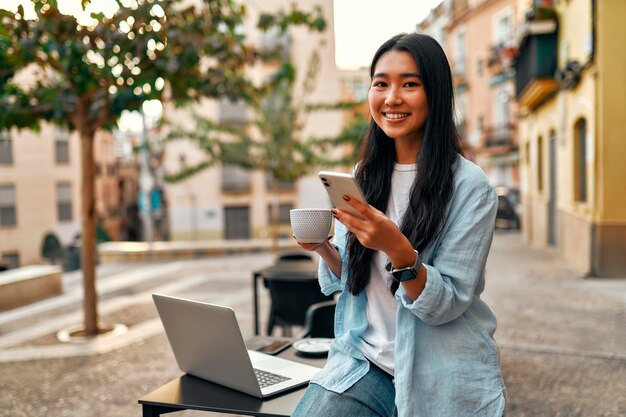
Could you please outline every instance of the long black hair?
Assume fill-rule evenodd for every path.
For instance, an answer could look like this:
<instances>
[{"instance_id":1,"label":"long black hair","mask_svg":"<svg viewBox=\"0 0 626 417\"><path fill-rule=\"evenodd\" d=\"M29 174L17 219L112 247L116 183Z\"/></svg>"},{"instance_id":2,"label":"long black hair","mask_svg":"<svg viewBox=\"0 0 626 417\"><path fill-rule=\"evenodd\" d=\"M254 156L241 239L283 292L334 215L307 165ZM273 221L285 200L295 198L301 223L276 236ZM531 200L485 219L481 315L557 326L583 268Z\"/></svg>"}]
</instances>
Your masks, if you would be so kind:
<instances>
[{"instance_id":1,"label":"long black hair","mask_svg":"<svg viewBox=\"0 0 626 417\"><path fill-rule=\"evenodd\" d=\"M376 64L382 55L390 51L405 51L412 56L418 68L427 98L429 111L420 150L415 156L417 167L416 177L411 189L409 204L400 225L401 231L418 251L422 250L439 231L444 221L446 210L453 192L454 165L461 150L458 133L453 120L454 105L452 79L449 63L441 46L432 38L424 34L413 33L396 35L383 44L374 55L370 69L370 77L374 74ZM372 119L360 153L359 162L355 175L369 203L381 211L386 212L395 160L395 141L387 136ZM352 294L358 294L369 284L371 267L375 251L362 246L354 234L348 233L347 238L349 278L348 287ZM395 294L399 284L394 280L390 286L391 293Z\"/></svg>"}]
</instances>

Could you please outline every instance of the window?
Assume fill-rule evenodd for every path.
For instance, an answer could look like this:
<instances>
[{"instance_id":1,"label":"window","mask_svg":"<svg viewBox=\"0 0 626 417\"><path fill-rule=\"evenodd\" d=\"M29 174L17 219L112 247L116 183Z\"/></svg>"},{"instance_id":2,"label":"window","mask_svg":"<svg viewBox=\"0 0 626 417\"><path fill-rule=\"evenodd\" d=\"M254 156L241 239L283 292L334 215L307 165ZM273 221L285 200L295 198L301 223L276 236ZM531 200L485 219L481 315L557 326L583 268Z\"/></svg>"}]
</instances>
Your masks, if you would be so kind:
<instances>
[{"instance_id":1,"label":"window","mask_svg":"<svg viewBox=\"0 0 626 417\"><path fill-rule=\"evenodd\" d=\"M61 128L57 128L55 132L55 159L56 163L62 163L64 164L69 163L69 132L65 129Z\"/></svg>"},{"instance_id":2,"label":"window","mask_svg":"<svg viewBox=\"0 0 626 417\"><path fill-rule=\"evenodd\" d=\"M225 207L224 212L225 226L224 235L225 239L248 239L251 237L250 232L250 225L249 206L234 206L232 207Z\"/></svg>"},{"instance_id":3,"label":"window","mask_svg":"<svg viewBox=\"0 0 626 417\"><path fill-rule=\"evenodd\" d=\"M288 35L280 32L279 28L273 27L268 30L263 32L261 40L261 50L267 52L274 52L272 51L280 52L283 57L288 57L290 53L291 47L291 40Z\"/></svg>"},{"instance_id":4,"label":"window","mask_svg":"<svg viewBox=\"0 0 626 417\"><path fill-rule=\"evenodd\" d=\"M513 36L512 17L512 9L507 7L507 8L495 14L492 22L493 33L492 37L494 46L501 46L509 44L511 41Z\"/></svg>"},{"instance_id":5,"label":"window","mask_svg":"<svg viewBox=\"0 0 626 417\"><path fill-rule=\"evenodd\" d=\"M543 185L543 156L544 158L543 151L543 137L539 135L537 143L537 190L542 193L544 188Z\"/></svg>"},{"instance_id":6,"label":"window","mask_svg":"<svg viewBox=\"0 0 626 417\"><path fill-rule=\"evenodd\" d=\"M477 58L476 65L476 67L477 75L482 76L483 74L483 59L481 58Z\"/></svg>"},{"instance_id":7,"label":"window","mask_svg":"<svg viewBox=\"0 0 626 417\"><path fill-rule=\"evenodd\" d=\"M0 186L0 227L13 227L17 225L16 210L16 202L15 189L14 185L4 184Z\"/></svg>"},{"instance_id":8,"label":"window","mask_svg":"<svg viewBox=\"0 0 626 417\"><path fill-rule=\"evenodd\" d=\"M13 164L12 143L11 133L7 130L0 130L0 164Z\"/></svg>"},{"instance_id":9,"label":"window","mask_svg":"<svg viewBox=\"0 0 626 417\"><path fill-rule=\"evenodd\" d=\"M279 225L290 225L290 210L294 208L293 203L284 203L279 205L278 209L279 211ZM273 216L275 209L275 205L268 205L268 222L270 225L273 224Z\"/></svg>"},{"instance_id":10,"label":"window","mask_svg":"<svg viewBox=\"0 0 626 417\"><path fill-rule=\"evenodd\" d=\"M456 35L455 50L455 60L454 73L457 75L465 75L466 46L465 31L463 30L459 30Z\"/></svg>"},{"instance_id":11,"label":"window","mask_svg":"<svg viewBox=\"0 0 626 417\"><path fill-rule=\"evenodd\" d=\"M512 85L502 85L502 86L494 90L492 105L492 117L494 126L500 127L504 127L508 125L511 119L510 113L511 115L510 107L511 101L514 94L512 91Z\"/></svg>"},{"instance_id":12,"label":"window","mask_svg":"<svg viewBox=\"0 0 626 417\"><path fill-rule=\"evenodd\" d=\"M247 112L248 112L247 105L242 101L234 102L228 99L222 99L219 103L219 121L222 123L241 126L246 124L248 119Z\"/></svg>"},{"instance_id":13,"label":"window","mask_svg":"<svg viewBox=\"0 0 626 417\"><path fill-rule=\"evenodd\" d=\"M287 180L279 180L277 184L276 185L275 181L274 177L272 173L268 172L265 179L266 181L266 186L269 191L274 191L276 186L278 186L278 191L293 191L295 186L295 182Z\"/></svg>"},{"instance_id":14,"label":"window","mask_svg":"<svg viewBox=\"0 0 626 417\"><path fill-rule=\"evenodd\" d=\"M71 221L73 217L72 214L72 205L71 188L71 184L67 182L62 183L57 183L57 218L59 222Z\"/></svg>"},{"instance_id":15,"label":"window","mask_svg":"<svg viewBox=\"0 0 626 417\"><path fill-rule=\"evenodd\" d=\"M574 197L575 201L583 202L587 202L587 169L586 164L587 128L585 119L581 118L575 123L574 130Z\"/></svg>"},{"instance_id":16,"label":"window","mask_svg":"<svg viewBox=\"0 0 626 417\"><path fill-rule=\"evenodd\" d=\"M20 257L18 252L4 252L1 257L0 262L1 265L9 269L16 268L20 267Z\"/></svg>"},{"instance_id":17,"label":"window","mask_svg":"<svg viewBox=\"0 0 626 417\"><path fill-rule=\"evenodd\" d=\"M228 192L246 192L250 190L251 182L249 171L236 164L228 164L222 166L222 190Z\"/></svg>"}]
</instances>

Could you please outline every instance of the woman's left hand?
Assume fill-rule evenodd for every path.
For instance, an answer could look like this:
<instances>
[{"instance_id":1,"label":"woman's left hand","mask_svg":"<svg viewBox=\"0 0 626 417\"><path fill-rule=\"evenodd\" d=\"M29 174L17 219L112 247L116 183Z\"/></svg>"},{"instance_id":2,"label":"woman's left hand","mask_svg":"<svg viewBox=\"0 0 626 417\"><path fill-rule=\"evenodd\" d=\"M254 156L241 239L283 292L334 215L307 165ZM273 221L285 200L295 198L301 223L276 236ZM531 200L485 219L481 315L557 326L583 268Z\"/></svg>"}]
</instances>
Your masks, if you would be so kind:
<instances>
[{"instance_id":1,"label":"woman's left hand","mask_svg":"<svg viewBox=\"0 0 626 417\"><path fill-rule=\"evenodd\" d=\"M373 206L364 204L357 200L344 195L344 200L358 211L364 218L360 218L344 210L333 210L335 216L348 230L354 234L359 241L364 247L385 252L398 245L399 240L406 238L399 229L396 224L392 222L390 218Z\"/></svg>"},{"instance_id":2,"label":"woman's left hand","mask_svg":"<svg viewBox=\"0 0 626 417\"><path fill-rule=\"evenodd\" d=\"M334 216L350 230L364 247L384 252L395 267L400 268L411 266L415 263L417 255L412 245L408 239L400 230L395 223L383 213L371 205L367 205L346 196L343 198L363 216L363 219L342 210L333 210ZM402 284L410 300L416 300L425 288L427 277L427 271L424 266L420 266L417 279L404 282Z\"/></svg>"}]
</instances>

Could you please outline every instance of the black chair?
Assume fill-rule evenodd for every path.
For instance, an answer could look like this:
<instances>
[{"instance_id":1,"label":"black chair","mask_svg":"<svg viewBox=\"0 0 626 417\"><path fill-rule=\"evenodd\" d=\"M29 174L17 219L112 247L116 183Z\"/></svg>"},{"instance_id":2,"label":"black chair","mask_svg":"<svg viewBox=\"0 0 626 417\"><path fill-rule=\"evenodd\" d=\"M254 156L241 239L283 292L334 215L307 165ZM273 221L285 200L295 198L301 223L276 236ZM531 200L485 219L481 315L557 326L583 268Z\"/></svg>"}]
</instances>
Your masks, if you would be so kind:
<instances>
[{"instance_id":1,"label":"black chair","mask_svg":"<svg viewBox=\"0 0 626 417\"><path fill-rule=\"evenodd\" d=\"M334 317L336 304L336 300L332 300L312 304L307 310L305 316L304 330L303 331L299 338L309 337L314 338L334 338Z\"/></svg>"},{"instance_id":2,"label":"black chair","mask_svg":"<svg viewBox=\"0 0 626 417\"><path fill-rule=\"evenodd\" d=\"M313 255L309 252L299 251L290 251L288 252L284 252L279 254L277 258L277 262L290 261L313 261L314 259Z\"/></svg>"},{"instance_id":3,"label":"black chair","mask_svg":"<svg viewBox=\"0 0 626 417\"><path fill-rule=\"evenodd\" d=\"M265 279L264 282L269 291L271 300L270 312L267 327L267 335L272 335L273 330L276 325L281 326L283 336L292 336L291 326L295 325L302 326L305 324L305 317L307 310L311 305L324 301L332 300L332 295L327 296L321 293L318 280L279 280Z\"/></svg>"}]
</instances>

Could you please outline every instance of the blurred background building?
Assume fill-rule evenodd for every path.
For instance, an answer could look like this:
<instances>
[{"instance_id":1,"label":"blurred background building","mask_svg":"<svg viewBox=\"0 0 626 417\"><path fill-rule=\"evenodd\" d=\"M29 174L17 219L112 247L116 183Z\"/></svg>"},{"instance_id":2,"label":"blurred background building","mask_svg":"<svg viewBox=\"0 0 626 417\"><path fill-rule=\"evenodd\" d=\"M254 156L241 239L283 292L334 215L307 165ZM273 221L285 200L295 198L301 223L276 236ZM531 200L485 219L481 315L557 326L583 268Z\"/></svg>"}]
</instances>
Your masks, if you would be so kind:
<instances>
[{"instance_id":1,"label":"blurred background building","mask_svg":"<svg viewBox=\"0 0 626 417\"><path fill-rule=\"evenodd\" d=\"M66 249L79 244L81 225L79 214L81 202L80 163L80 148L77 133L70 134L63 129L43 123L39 132L17 129L0 132L0 256L8 268L44 262L43 243L48 235ZM128 239L136 214L137 166L133 159L122 158L113 136L107 133L100 133L95 140L96 170L96 209L99 220L99 236L103 239Z\"/></svg>"},{"instance_id":2,"label":"blurred background building","mask_svg":"<svg viewBox=\"0 0 626 417\"><path fill-rule=\"evenodd\" d=\"M521 195L520 218L525 239L534 245L557 250L564 259L590 276L625 276L626 264L626 169L621 159L626 153L626 144L618 133L626 102L626 49L622 41L626 36L623 20L626 15L626 3L607 0L445 0L416 28L438 39L448 54L453 72L457 109L457 123L467 155L483 168L494 186L505 186L515 203L518 189Z\"/></svg>"},{"instance_id":3,"label":"blurred background building","mask_svg":"<svg viewBox=\"0 0 626 417\"><path fill-rule=\"evenodd\" d=\"M278 207L281 237L290 237L289 210L298 207L331 207L326 194L318 178L314 175L291 182L281 182L277 191L272 188L272 178L265 173L249 171L235 165L225 165L207 169L181 182L165 184L165 190L169 205L169 227L171 240L238 239L269 238L273 207ZM289 7L290 2L286 0L273 0L250 3L248 10L246 35L253 44L266 48L272 48L278 44L282 45L284 53L288 54L297 71L298 80L294 85L299 86L307 70L312 52L317 49L320 58L314 90L305 97L308 103L332 103L340 100L339 73L335 64L333 13L333 0L320 1L328 27L321 35L301 28L291 29L287 36L280 36L273 32L261 33L254 25L260 13ZM245 104L223 101L207 101L196 107L197 112L221 122L245 125L252 116ZM193 143L186 141L175 141L166 143L164 161L166 172L176 172L186 167L198 164L205 156ZM339 112L315 112L307 115L302 133L303 137L315 136L324 137L338 134L343 126L343 118ZM164 116L178 121L187 120L191 123L189 111L166 107ZM251 69L253 78L263 80L277 69L270 64L257 66Z\"/></svg>"},{"instance_id":4,"label":"blurred background building","mask_svg":"<svg viewBox=\"0 0 626 417\"><path fill-rule=\"evenodd\" d=\"M626 149L621 127L626 106L626 33L626 2L606 0L569 0L565 1L537 1L518 16L523 23L518 38L518 55L516 63L516 96L520 107L519 135L522 152L522 200L524 207L524 237L537 246L555 248L568 262L590 276L624 276L626 271L626 167L623 161Z\"/></svg>"},{"instance_id":5,"label":"blurred background building","mask_svg":"<svg viewBox=\"0 0 626 417\"><path fill-rule=\"evenodd\" d=\"M539 247L555 250L569 263L590 276L625 276L626 270L626 165L621 161L626 152L621 126L626 106L626 25L626 2L614 0L443 0L422 22L416 22L416 31L428 33L440 42L450 59L456 96L456 122L467 156L481 166L500 194L506 197L527 241ZM190 140L165 141L156 123L145 130L99 135L96 141L97 175L97 210L102 231L115 240L145 239L145 228L138 216L149 207L154 240L248 239L269 237L273 207L277 207L281 236L290 236L289 209L331 205L315 175L271 187L272 179L265 172L249 171L235 165L214 166L178 183L165 183L163 174L199 164L205 156ZM44 124L40 132L18 131L0 132L0 256L11 266L42 262L42 241L52 233L64 247L75 243L80 227L79 138ZM314 50L320 57L314 89L305 97L308 103L327 103L365 100L369 86L369 68L339 70L335 63L333 0L320 1L329 27L321 34L295 28L283 37L272 31L263 34L254 25L260 12L290 7L287 0L250 2L245 30L249 42L268 49L279 45L297 69L299 87ZM241 103L220 100L203 102L194 108L202 116L244 127L251 121L251 109ZM314 112L303 118L303 136L335 136L345 125L348 112ZM182 123L192 122L191 110L166 107L162 115ZM252 78L262 82L277 68L267 63L250 68ZM139 199L142 181L148 181L153 192ZM367 115L367 103L352 110ZM150 149L146 155L131 150Z\"/></svg>"}]
</instances>

